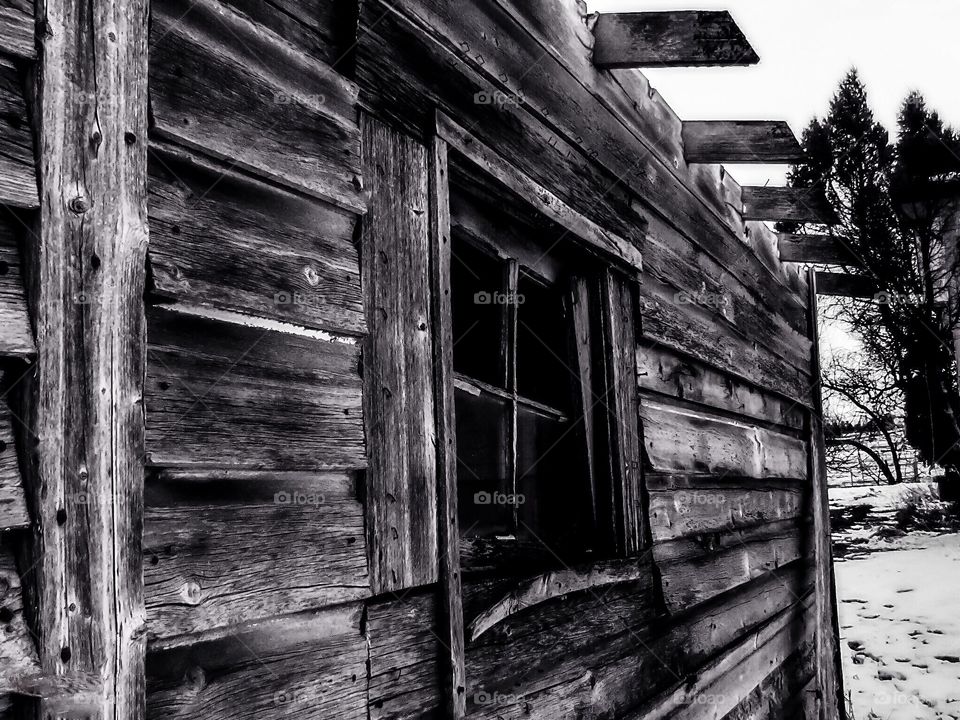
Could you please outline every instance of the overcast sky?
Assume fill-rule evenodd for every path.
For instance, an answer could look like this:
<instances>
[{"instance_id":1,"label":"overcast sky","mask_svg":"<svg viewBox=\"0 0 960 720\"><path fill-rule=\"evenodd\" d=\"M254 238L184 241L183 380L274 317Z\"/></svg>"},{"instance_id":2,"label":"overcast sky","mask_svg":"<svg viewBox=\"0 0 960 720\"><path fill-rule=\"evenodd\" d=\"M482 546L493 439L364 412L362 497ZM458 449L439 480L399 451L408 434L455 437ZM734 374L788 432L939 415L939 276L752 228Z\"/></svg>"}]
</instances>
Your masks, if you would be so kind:
<instances>
[{"instance_id":1,"label":"overcast sky","mask_svg":"<svg viewBox=\"0 0 960 720\"><path fill-rule=\"evenodd\" d=\"M700 0L693 2L654 0L587 0L590 12L684 9L729 9L761 58L759 65L745 68L719 68L643 70L681 119L786 119L798 137L812 116L823 115L840 79L853 65L859 69L878 119L894 133L898 106L910 90L918 89L949 123L960 126L960 0ZM740 184L762 184L768 177L772 184L783 184L784 167L728 168Z\"/></svg>"}]
</instances>

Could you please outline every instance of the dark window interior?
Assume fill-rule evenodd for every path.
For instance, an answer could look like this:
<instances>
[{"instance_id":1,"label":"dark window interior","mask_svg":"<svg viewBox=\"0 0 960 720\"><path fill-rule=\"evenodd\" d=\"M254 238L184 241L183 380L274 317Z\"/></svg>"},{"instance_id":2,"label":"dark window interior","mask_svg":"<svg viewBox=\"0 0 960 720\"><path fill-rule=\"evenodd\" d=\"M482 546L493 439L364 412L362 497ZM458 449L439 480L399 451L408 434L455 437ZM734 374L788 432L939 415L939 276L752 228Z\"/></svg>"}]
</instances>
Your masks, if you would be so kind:
<instances>
[{"instance_id":1,"label":"dark window interior","mask_svg":"<svg viewBox=\"0 0 960 720\"><path fill-rule=\"evenodd\" d=\"M599 399L593 387L583 393L581 371L573 353L572 278L591 271L591 260L554 251L557 237L515 221L510 233L479 236L465 232L454 221L451 265L459 517L461 536L504 547L504 557L520 561L521 548L531 548L559 563L571 563L607 550L608 533L596 528L597 486L588 458L583 397ZM502 229L509 220L498 214L495 225L487 220L498 212L494 207L472 204L461 211L490 213L477 221ZM537 271L549 267L550 278Z\"/></svg>"}]
</instances>

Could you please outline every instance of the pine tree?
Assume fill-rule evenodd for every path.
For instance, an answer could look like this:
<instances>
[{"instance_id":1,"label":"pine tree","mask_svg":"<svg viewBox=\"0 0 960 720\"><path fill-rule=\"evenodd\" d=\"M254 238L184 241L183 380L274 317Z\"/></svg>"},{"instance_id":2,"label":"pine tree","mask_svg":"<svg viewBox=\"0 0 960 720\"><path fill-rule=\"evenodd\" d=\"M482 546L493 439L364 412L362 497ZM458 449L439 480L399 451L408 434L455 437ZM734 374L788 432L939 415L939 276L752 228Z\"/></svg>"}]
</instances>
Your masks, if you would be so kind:
<instances>
[{"instance_id":1,"label":"pine tree","mask_svg":"<svg viewBox=\"0 0 960 720\"><path fill-rule=\"evenodd\" d=\"M832 234L849 249L857 264L846 271L866 274L875 281L880 293L871 301L850 300L834 304L837 318L849 326L860 342L867 359L863 372L877 373L877 382L887 382L902 395L907 440L926 463L938 464L956 473L960 468L960 400L957 389L951 333L959 318L958 308L945 306L943 288L956 277L956 268L943 263L942 231L950 199L960 195L956 184L960 167L960 137L914 92L904 102L899 116L897 141L894 145L869 106L866 90L855 69L850 71L840 84L824 119L813 119L801 138L808 159L789 173L789 183L796 187L822 187L840 222L831 228L810 228L782 225L779 230L810 230Z\"/></svg>"}]
</instances>

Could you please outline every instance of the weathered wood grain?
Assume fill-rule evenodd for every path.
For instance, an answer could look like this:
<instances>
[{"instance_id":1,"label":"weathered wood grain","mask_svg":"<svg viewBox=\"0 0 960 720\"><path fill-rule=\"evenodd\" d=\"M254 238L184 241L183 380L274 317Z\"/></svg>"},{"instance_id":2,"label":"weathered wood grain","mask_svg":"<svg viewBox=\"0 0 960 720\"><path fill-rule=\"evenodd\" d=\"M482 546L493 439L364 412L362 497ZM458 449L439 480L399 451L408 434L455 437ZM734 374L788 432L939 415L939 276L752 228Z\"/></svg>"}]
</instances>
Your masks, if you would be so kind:
<instances>
[{"instance_id":1,"label":"weathered wood grain","mask_svg":"<svg viewBox=\"0 0 960 720\"><path fill-rule=\"evenodd\" d=\"M370 179L370 209L363 222L362 264L369 332L364 345L364 408L368 441L367 510L373 594L432 583L438 578L436 428L433 387L433 357L431 295L428 177L427 151L423 146L367 116L362 117L364 174Z\"/></svg>"},{"instance_id":2,"label":"weathered wood grain","mask_svg":"<svg viewBox=\"0 0 960 720\"><path fill-rule=\"evenodd\" d=\"M27 309L21 270L21 262L12 225L15 220L0 215L0 357L26 358L34 354L36 349Z\"/></svg>"},{"instance_id":3,"label":"weathered wood grain","mask_svg":"<svg viewBox=\"0 0 960 720\"><path fill-rule=\"evenodd\" d=\"M648 577L649 565L643 561L632 559L605 562L577 568L566 568L549 572L520 582L509 593L498 599L475 616L466 629L467 638L472 642L489 630L511 616L552 600L573 593L588 591L595 593L605 593L609 586L631 582Z\"/></svg>"},{"instance_id":4,"label":"weathered wood grain","mask_svg":"<svg viewBox=\"0 0 960 720\"><path fill-rule=\"evenodd\" d=\"M654 544L653 553L661 576L664 597L668 610L673 614L685 612L694 606L740 585L746 584L778 568L783 567L803 556L804 540L801 525L791 520L748 529L673 540Z\"/></svg>"},{"instance_id":5,"label":"weathered wood grain","mask_svg":"<svg viewBox=\"0 0 960 720\"><path fill-rule=\"evenodd\" d=\"M359 347L353 343L309 337L214 320L156 307L148 312L149 353L145 401L148 410L147 441L148 463L158 466L231 467L251 469L301 470L363 468L365 463L359 368Z\"/></svg>"},{"instance_id":6,"label":"weathered wood grain","mask_svg":"<svg viewBox=\"0 0 960 720\"><path fill-rule=\"evenodd\" d=\"M747 66L760 62L758 56L730 14L725 11L669 11L665 12L601 13L594 28L595 41L593 61L600 68L621 68L705 66Z\"/></svg>"},{"instance_id":7,"label":"weathered wood grain","mask_svg":"<svg viewBox=\"0 0 960 720\"><path fill-rule=\"evenodd\" d=\"M485 661L472 662L468 651L468 676L471 680L471 698L479 691L485 692L485 703L474 702L470 717L503 719L575 717L586 709L598 716L621 717L659 692L690 676L723 648L752 631L796 601L794 572L783 570L728 595L717 603L710 603L679 621L666 618L643 619L644 602L635 596L623 607L613 595L593 605L572 605L570 611L578 610L571 625L551 622L552 617L519 617L513 635L521 634L523 641L513 643L509 657L491 647ZM564 613L564 605L556 605L554 611ZM592 633L597 645L588 643Z\"/></svg>"},{"instance_id":8,"label":"weathered wood grain","mask_svg":"<svg viewBox=\"0 0 960 720\"><path fill-rule=\"evenodd\" d=\"M816 717L814 705L816 692L812 685L815 661L812 633L808 630L806 639L799 646L780 666L775 669L731 711L724 716L724 720L814 720Z\"/></svg>"},{"instance_id":9,"label":"weathered wood grain","mask_svg":"<svg viewBox=\"0 0 960 720\"><path fill-rule=\"evenodd\" d=\"M4 544L0 544L0 616L0 686L0 695L22 687L22 678L38 672L39 668L37 654L23 610L21 582L12 550Z\"/></svg>"},{"instance_id":10,"label":"weathered wood grain","mask_svg":"<svg viewBox=\"0 0 960 720\"><path fill-rule=\"evenodd\" d=\"M650 152L665 160L668 168L673 167L680 178L741 238L749 227L733 209L740 203L740 188L730 174L717 165L687 164L683 160L681 122L667 102L640 72L633 70L602 70L595 67L591 56L595 38L589 28L592 18L583 16L583 5L565 0L544 0L534 3L518 3L513 0L497 0L497 4L521 25L546 53L552 55L589 91L595 102L606 108L643 140ZM800 291L796 286L801 281L794 268L777 263L764 263L770 273L762 273L756 278L763 284L772 280ZM752 266L752 257L744 258L745 266ZM765 229L763 224L752 224Z\"/></svg>"},{"instance_id":11,"label":"weathered wood grain","mask_svg":"<svg viewBox=\"0 0 960 720\"><path fill-rule=\"evenodd\" d=\"M876 298L883 301L887 296L893 298L892 294L882 293L875 279L867 275L858 275L849 273L816 271L817 290L818 294L832 296L862 298Z\"/></svg>"},{"instance_id":12,"label":"weathered wood grain","mask_svg":"<svg viewBox=\"0 0 960 720\"><path fill-rule=\"evenodd\" d=\"M841 717L841 708L845 707L844 703L842 666L839 649L839 624L832 552L825 444L823 424L823 408L821 388L819 381L814 388L814 409L810 418L810 447L811 506L813 518L813 532L812 547L815 564L815 580L816 602L813 621L815 631L817 706L817 716L823 720L836 720ZM820 275L812 267L808 272L810 318L808 331L813 342L811 361L814 377L819 380L821 371L819 349L817 295Z\"/></svg>"},{"instance_id":13,"label":"weathered wood grain","mask_svg":"<svg viewBox=\"0 0 960 720\"><path fill-rule=\"evenodd\" d=\"M426 110L439 104L451 117L541 185L582 214L640 247L647 233L642 231L654 222L690 238L749 285L781 282L739 241L744 229L738 216L736 232L721 213L726 204L716 179L708 180L716 197L708 209L700 181L693 178L684 186L670 163L682 155L679 149L680 122L645 92L632 99L612 78L592 70L584 46L582 59L572 55L567 66L561 64L554 46L534 33L564 34L572 9L556 2L519 5L491 0L465 5L435 0L410 7L411 22L379 2L365 3L361 10L361 35L358 45L358 77L364 92L362 102L414 132L431 121ZM489 97L497 89L503 102L474 103L477 92ZM757 296L763 302L793 294L764 291ZM538 108L549 109L548 125L532 114ZM464 28L488 28L488 32L473 34ZM589 77L589 88L575 81L577 77ZM416 29L423 26L436 29L427 36ZM429 73L431 67L445 67L444 73ZM675 137L664 126L676 123ZM512 78L523 78L523 87L517 87ZM645 133L633 125L644 122ZM677 245L675 236L663 240Z\"/></svg>"},{"instance_id":14,"label":"weathered wood grain","mask_svg":"<svg viewBox=\"0 0 960 720\"><path fill-rule=\"evenodd\" d=\"M637 379L640 392L653 398L664 396L716 410L724 411L760 421L782 425L794 429L802 429L805 418L803 407L723 372L714 369L704 363L665 347L644 342L637 346Z\"/></svg>"},{"instance_id":15,"label":"weathered wood grain","mask_svg":"<svg viewBox=\"0 0 960 720\"><path fill-rule=\"evenodd\" d=\"M746 186L742 188L743 216L744 220L787 221L830 225L836 223L836 216L821 189L806 189L800 188Z\"/></svg>"},{"instance_id":16,"label":"weathered wood grain","mask_svg":"<svg viewBox=\"0 0 960 720\"><path fill-rule=\"evenodd\" d=\"M249 622L355 600L369 595L362 505L356 500L355 479L348 475L272 474L225 472L165 472L147 483L144 540L145 603L150 638L163 638Z\"/></svg>"},{"instance_id":17,"label":"weathered wood grain","mask_svg":"<svg viewBox=\"0 0 960 720\"><path fill-rule=\"evenodd\" d=\"M607 393L605 399L609 477L616 496L614 501L616 522L619 527L617 533L618 549L625 555L635 554L643 544L645 511L642 505L642 491L641 430L638 420L638 403L636 386L637 366L636 362L637 284L628 278L608 270L600 279L600 306Z\"/></svg>"},{"instance_id":18,"label":"weathered wood grain","mask_svg":"<svg viewBox=\"0 0 960 720\"><path fill-rule=\"evenodd\" d=\"M618 661L628 652L643 653L659 614L650 578L580 592L511 617L468 646L468 694L470 718L477 714L488 717L501 710L511 715L528 704L524 698L559 683L578 685L587 669ZM651 680L666 670L653 671ZM637 663L641 667L646 664L638 656ZM569 717L563 713L554 717Z\"/></svg>"},{"instance_id":19,"label":"weathered wood grain","mask_svg":"<svg viewBox=\"0 0 960 720\"><path fill-rule=\"evenodd\" d=\"M51 0L43 4L34 113L38 140L38 174L41 198L38 229L24 249L29 254L33 324L37 332L37 359L24 396L26 425L37 444L26 456L25 482L35 523L31 573L39 608L35 614L41 671L45 676L75 675L96 677L99 685L83 715L98 718L143 718L145 641L141 547L143 500L145 327L143 306L147 241L147 47L149 3L137 0L121 3ZM39 699L38 716L56 715L60 698L58 692Z\"/></svg>"},{"instance_id":20,"label":"weathered wood grain","mask_svg":"<svg viewBox=\"0 0 960 720\"><path fill-rule=\"evenodd\" d=\"M0 0L0 52L22 59L31 60L36 59L34 8L33 3L28 0Z\"/></svg>"},{"instance_id":21,"label":"weathered wood grain","mask_svg":"<svg viewBox=\"0 0 960 720\"><path fill-rule=\"evenodd\" d=\"M195 150L223 160L251 173L359 213L365 208L359 171L360 161L359 130L356 119L357 87L329 67L299 51L280 36L213 0L165 0L154 4L151 37L150 90L155 133Z\"/></svg>"},{"instance_id":22,"label":"weathered wood grain","mask_svg":"<svg viewBox=\"0 0 960 720\"><path fill-rule=\"evenodd\" d=\"M684 154L687 163L795 163L803 159L804 153L789 125L782 121L684 121L682 131Z\"/></svg>"},{"instance_id":23,"label":"weathered wood grain","mask_svg":"<svg viewBox=\"0 0 960 720\"><path fill-rule=\"evenodd\" d=\"M144 293L147 240L147 46L149 2L117 3L50 0L42 5L45 32L41 33L34 113L38 140L38 174L41 198L37 229L23 248L29 259L33 324L37 332L37 359L23 393L26 437L35 438L35 446L25 455L25 483L34 524L31 571L40 673L48 677L64 675L95 677L98 683L82 713L86 718L143 718L145 639L141 556L144 437L143 386L145 351ZM39 698L38 716L56 716L67 690Z\"/></svg>"},{"instance_id":24,"label":"weathered wood grain","mask_svg":"<svg viewBox=\"0 0 960 720\"><path fill-rule=\"evenodd\" d=\"M650 525L655 543L688 536L708 534L745 528L773 521L792 519L800 516L805 508L806 496L802 485L786 485L782 487L755 486L731 481L709 482L700 481L695 484L671 484L662 490L650 490Z\"/></svg>"},{"instance_id":25,"label":"weathered wood grain","mask_svg":"<svg viewBox=\"0 0 960 720\"><path fill-rule=\"evenodd\" d=\"M758 686L772 673L778 671L794 654L800 640L808 636L805 614L810 598L788 608L758 629L738 641L733 647L713 658L696 672L694 677L626 716L626 720L662 720L666 718L706 720L719 720L737 707L746 689Z\"/></svg>"},{"instance_id":26,"label":"weathered wood grain","mask_svg":"<svg viewBox=\"0 0 960 720\"><path fill-rule=\"evenodd\" d=\"M28 526L30 522L25 501L25 495L18 462L10 413L5 401L0 400L0 531ZM4 373L0 370L0 383L3 382Z\"/></svg>"},{"instance_id":27,"label":"weathered wood grain","mask_svg":"<svg viewBox=\"0 0 960 720\"><path fill-rule=\"evenodd\" d=\"M687 409L649 400L641 404L640 415L643 423L645 458L652 470L662 472L680 472L725 475L760 479L777 478L791 478L802 479L808 477L807 460L807 447L803 440L787 434L738 421L700 413Z\"/></svg>"},{"instance_id":28,"label":"weathered wood grain","mask_svg":"<svg viewBox=\"0 0 960 720\"><path fill-rule=\"evenodd\" d=\"M350 45L353 41L355 28L351 27L351 16L355 11L349 4L334 0L221 0L225 4L234 8L255 22L269 29L303 52L336 69L344 75L348 75Z\"/></svg>"},{"instance_id":29,"label":"weathered wood grain","mask_svg":"<svg viewBox=\"0 0 960 720\"><path fill-rule=\"evenodd\" d=\"M778 233L778 243L780 259L785 262L858 266L862 263L856 258L851 248L840 238L828 235L808 234Z\"/></svg>"},{"instance_id":30,"label":"weathered wood grain","mask_svg":"<svg viewBox=\"0 0 960 720\"><path fill-rule=\"evenodd\" d=\"M0 55L0 202L7 206L32 209L39 206L39 201L30 122L27 115L23 91L24 86L19 74L9 60ZM19 1L16 6L0 7L0 43L8 31L15 34L17 25L11 14L18 13ZM33 35L31 16L31 44Z\"/></svg>"},{"instance_id":31,"label":"weathered wood grain","mask_svg":"<svg viewBox=\"0 0 960 720\"><path fill-rule=\"evenodd\" d=\"M357 218L351 213L313 198L306 198L253 179L245 178L229 168L179 150L175 146L153 143L149 165L150 177L149 217L151 225L150 261L153 293L164 298L240 311L335 332L364 334L365 324L360 289L359 257L352 239Z\"/></svg>"},{"instance_id":32,"label":"weathered wood grain","mask_svg":"<svg viewBox=\"0 0 960 720\"><path fill-rule=\"evenodd\" d=\"M246 720L290 718L362 720L366 719L366 645L360 628L362 605L349 604L311 614L272 620L238 629L225 636L199 640L196 644L152 651L147 657L147 717L158 720L228 717Z\"/></svg>"},{"instance_id":33,"label":"weathered wood grain","mask_svg":"<svg viewBox=\"0 0 960 720\"><path fill-rule=\"evenodd\" d=\"M407 593L389 594L367 604L365 629L369 652L368 708L370 720L418 720L422 718L443 718L441 680L447 651L442 644L442 621L439 616L442 598L434 587L428 590L418 589Z\"/></svg>"},{"instance_id":34,"label":"weathered wood grain","mask_svg":"<svg viewBox=\"0 0 960 720\"><path fill-rule=\"evenodd\" d=\"M505 186L536 211L542 214L588 245L592 249L614 258L632 268L642 270L642 255L640 250L622 238L603 228L567 205L551 192L516 170L494 151L486 146L444 113L438 112L437 117L437 134L454 149L492 178Z\"/></svg>"},{"instance_id":35,"label":"weathered wood grain","mask_svg":"<svg viewBox=\"0 0 960 720\"><path fill-rule=\"evenodd\" d=\"M451 282L450 265L452 256L448 148L447 143L438 137L432 137L428 152L430 290L432 298L433 330L434 343L433 354L437 465L437 528L439 559L439 576L442 600L441 605L442 643L445 649L446 662L441 667L441 681L447 714L456 720L466 715L466 681L460 557L456 454L457 442L454 409L454 390Z\"/></svg>"},{"instance_id":36,"label":"weathered wood grain","mask_svg":"<svg viewBox=\"0 0 960 720\"><path fill-rule=\"evenodd\" d=\"M762 345L754 344L749 334L736 331L718 319L724 305L723 296L693 291L678 291L646 276L639 289L642 335L641 346L653 342L693 357L717 369L806 406L810 404L809 356L802 354L810 343L797 333L792 333L796 341L791 350L792 362L785 362L783 358Z\"/></svg>"}]
</instances>

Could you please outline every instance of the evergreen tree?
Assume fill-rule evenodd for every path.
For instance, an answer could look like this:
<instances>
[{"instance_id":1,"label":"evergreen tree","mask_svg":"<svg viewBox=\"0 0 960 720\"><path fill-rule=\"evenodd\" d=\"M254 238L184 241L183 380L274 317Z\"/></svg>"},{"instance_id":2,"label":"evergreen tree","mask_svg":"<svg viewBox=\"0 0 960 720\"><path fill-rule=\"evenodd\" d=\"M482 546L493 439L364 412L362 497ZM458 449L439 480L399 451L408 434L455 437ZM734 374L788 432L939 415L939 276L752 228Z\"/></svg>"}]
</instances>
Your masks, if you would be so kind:
<instances>
[{"instance_id":1,"label":"evergreen tree","mask_svg":"<svg viewBox=\"0 0 960 720\"><path fill-rule=\"evenodd\" d=\"M952 331L958 322L958 309L945 302L945 289L956 277L956 261L943 248L942 235L951 199L960 197L960 188L955 187L960 167L960 137L929 109L920 95L912 94L904 101L899 117L897 142L893 144L869 107L866 90L855 69L850 71L840 84L824 119L813 119L801 138L808 159L790 172L789 181L793 187L822 187L840 222L828 229L781 224L779 230L828 232L848 248L856 261L846 271L866 274L876 282L879 292L873 300L848 300L833 304L837 318L849 326L861 343L866 356L863 372L876 373L876 381L895 387L902 395L907 439L924 461L960 471L960 403L953 364Z\"/></svg>"}]
</instances>

